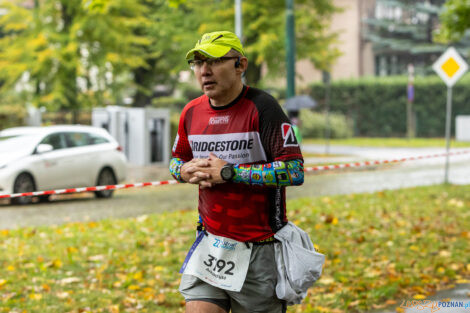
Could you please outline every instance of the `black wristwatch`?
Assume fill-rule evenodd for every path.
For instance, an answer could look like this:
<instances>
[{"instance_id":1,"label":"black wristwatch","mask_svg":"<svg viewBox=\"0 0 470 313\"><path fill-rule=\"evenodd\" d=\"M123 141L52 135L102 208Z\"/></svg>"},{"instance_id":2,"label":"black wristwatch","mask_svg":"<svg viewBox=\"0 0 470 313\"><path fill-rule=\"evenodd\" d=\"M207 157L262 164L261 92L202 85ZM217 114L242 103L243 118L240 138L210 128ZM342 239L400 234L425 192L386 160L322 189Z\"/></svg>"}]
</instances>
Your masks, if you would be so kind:
<instances>
[{"instance_id":1,"label":"black wristwatch","mask_svg":"<svg viewBox=\"0 0 470 313\"><path fill-rule=\"evenodd\" d=\"M220 174L223 180L229 182L227 181L231 181L235 174L234 168L233 164L231 164L227 163L227 164L223 166L220 172Z\"/></svg>"}]
</instances>

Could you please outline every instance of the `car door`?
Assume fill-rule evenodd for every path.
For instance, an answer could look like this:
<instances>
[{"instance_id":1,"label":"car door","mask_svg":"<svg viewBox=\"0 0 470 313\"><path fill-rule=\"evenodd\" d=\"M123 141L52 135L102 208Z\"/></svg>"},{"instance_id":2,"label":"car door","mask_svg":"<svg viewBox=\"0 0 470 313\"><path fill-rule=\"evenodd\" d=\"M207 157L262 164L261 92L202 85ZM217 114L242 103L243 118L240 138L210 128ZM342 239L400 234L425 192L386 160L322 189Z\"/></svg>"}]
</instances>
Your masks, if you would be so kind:
<instances>
[{"instance_id":1,"label":"car door","mask_svg":"<svg viewBox=\"0 0 470 313\"><path fill-rule=\"evenodd\" d=\"M34 166L33 164L37 190L48 190L60 188L67 188L72 186L73 179L67 170L73 165L73 160L71 157L66 145L64 134L60 132L47 135L39 144L48 144L52 146L54 150L37 155L37 156Z\"/></svg>"},{"instance_id":2,"label":"car door","mask_svg":"<svg viewBox=\"0 0 470 313\"><path fill-rule=\"evenodd\" d=\"M96 156L90 144L90 135L86 132L65 132L64 135L67 146L67 150L69 150L73 165L69 169L69 173L72 177L73 186L78 187L83 187L93 185L95 184L96 177Z\"/></svg>"}]
</instances>

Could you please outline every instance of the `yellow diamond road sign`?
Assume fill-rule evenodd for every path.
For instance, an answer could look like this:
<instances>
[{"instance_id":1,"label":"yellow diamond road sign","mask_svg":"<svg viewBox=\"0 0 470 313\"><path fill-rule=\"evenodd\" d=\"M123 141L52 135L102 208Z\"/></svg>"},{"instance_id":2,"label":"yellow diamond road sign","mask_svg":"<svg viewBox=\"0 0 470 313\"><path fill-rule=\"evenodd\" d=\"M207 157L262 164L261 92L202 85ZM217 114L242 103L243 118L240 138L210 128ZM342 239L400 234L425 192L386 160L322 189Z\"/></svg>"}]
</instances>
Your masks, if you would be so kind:
<instances>
[{"instance_id":1,"label":"yellow diamond road sign","mask_svg":"<svg viewBox=\"0 0 470 313\"><path fill-rule=\"evenodd\" d=\"M452 87L461 77L467 71L468 67L467 63L465 61L459 54L455 48L449 47L433 65L434 71L443 79L447 86Z\"/></svg>"}]
</instances>

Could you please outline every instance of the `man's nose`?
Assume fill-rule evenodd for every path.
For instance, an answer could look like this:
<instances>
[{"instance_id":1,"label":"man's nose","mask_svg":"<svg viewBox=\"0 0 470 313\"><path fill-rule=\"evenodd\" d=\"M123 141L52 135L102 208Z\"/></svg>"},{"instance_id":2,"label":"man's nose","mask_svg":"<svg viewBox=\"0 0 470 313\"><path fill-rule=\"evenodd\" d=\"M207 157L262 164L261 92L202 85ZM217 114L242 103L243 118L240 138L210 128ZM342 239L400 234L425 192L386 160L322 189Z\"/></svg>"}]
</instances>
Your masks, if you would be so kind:
<instances>
[{"instance_id":1,"label":"man's nose","mask_svg":"<svg viewBox=\"0 0 470 313\"><path fill-rule=\"evenodd\" d=\"M201 67L201 74L203 75L207 75L211 74L211 66L208 65L207 62L203 62L202 66Z\"/></svg>"}]
</instances>

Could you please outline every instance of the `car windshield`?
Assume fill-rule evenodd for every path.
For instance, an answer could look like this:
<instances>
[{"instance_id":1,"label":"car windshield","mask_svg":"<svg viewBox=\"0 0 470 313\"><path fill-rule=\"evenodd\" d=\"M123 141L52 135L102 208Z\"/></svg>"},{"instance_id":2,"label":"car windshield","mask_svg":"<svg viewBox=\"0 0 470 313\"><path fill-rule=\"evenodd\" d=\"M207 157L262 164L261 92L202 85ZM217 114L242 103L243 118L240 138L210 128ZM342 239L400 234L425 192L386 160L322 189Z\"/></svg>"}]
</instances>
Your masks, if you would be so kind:
<instances>
[{"instance_id":1,"label":"car windshield","mask_svg":"<svg viewBox=\"0 0 470 313\"><path fill-rule=\"evenodd\" d=\"M33 134L28 135L10 136L0 136L0 153L12 153L22 151L27 151L33 149L38 140L38 136Z\"/></svg>"}]
</instances>

